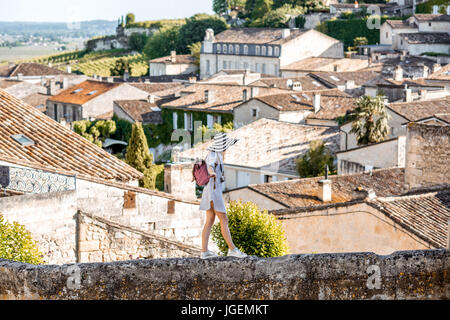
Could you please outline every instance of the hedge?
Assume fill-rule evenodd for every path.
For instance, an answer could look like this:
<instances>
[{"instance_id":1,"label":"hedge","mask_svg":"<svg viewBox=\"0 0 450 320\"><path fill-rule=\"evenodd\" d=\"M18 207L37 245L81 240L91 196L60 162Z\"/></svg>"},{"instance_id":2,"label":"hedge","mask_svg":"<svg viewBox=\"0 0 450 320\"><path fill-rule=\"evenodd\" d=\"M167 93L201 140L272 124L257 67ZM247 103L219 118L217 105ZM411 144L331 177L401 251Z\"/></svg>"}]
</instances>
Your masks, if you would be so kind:
<instances>
[{"instance_id":1,"label":"hedge","mask_svg":"<svg viewBox=\"0 0 450 320\"><path fill-rule=\"evenodd\" d=\"M442 13L446 13L446 5L450 5L450 1L448 0L432 0L417 5L416 8L416 13L421 14L431 14L433 10L433 5L438 5L440 8L439 12Z\"/></svg>"}]
</instances>

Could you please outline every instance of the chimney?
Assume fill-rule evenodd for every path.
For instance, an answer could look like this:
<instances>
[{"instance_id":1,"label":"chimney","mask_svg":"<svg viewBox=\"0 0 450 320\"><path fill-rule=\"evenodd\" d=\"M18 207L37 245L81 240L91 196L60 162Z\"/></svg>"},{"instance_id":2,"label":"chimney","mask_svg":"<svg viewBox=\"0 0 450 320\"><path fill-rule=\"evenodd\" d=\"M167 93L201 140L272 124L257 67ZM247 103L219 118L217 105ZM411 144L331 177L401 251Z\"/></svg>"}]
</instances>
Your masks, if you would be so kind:
<instances>
[{"instance_id":1,"label":"chimney","mask_svg":"<svg viewBox=\"0 0 450 320\"><path fill-rule=\"evenodd\" d=\"M355 87L355 81L353 80L346 80L345 83L345 90L347 90L354 89Z\"/></svg>"},{"instance_id":2,"label":"chimney","mask_svg":"<svg viewBox=\"0 0 450 320\"><path fill-rule=\"evenodd\" d=\"M359 8L359 4L357 0L355 0L354 7L355 9Z\"/></svg>"},{"instance_id":3,"label":"chimney","mask_svg":"<svg viewBox=\"0 0 450 320\"><path fill-rule=\"evenodd\" d=\"M332 181L327 178L328 174L327 174L325 179L319 181L319 187L318 198L323 202L330 202L332 199Z\"/></svg>"},{"instance_id":4,"label":"chimney","mask_svg":"<svg viewBox=\"0 0 450 320\"><path fill-rule=\"evenodd\" d=\"M68 73L72 73L71 66L67 66L66 71Z\"/></svg>"},{"instance_id":5,"label":"chimney","mask_svg":"<svg viewBox=\"0 0 450 320\"><path fill-rule=\"evenodd\" d=\"M397 81L403 81L403 70L401 66L399 65L397 65L394 71L394 80Z\"/></svg>"},{"instance_id":6,"label":"chimney","mask_svg":"<svg viewBox=\"0 0 450 320\"><path fill-rule=\"evenodd\" d=\"M215 94L214 90L206 90L204 91L205 97L205 99L206 103L210 103L215 101Z\"/></svg>"},{"instance_id":7,"label":"chimney","mask_svg":"<svg viewBox=\"0 0 450 320\"><path fill-rule=\"evenodd\" d=\"M255 97L259 96L259 88L257 87L251 87L251 98L255 98Z\"/></svg>"},{"instance_id":8,"label":"chimney","mask_svg":"<svg viewBox=\"0 0 450 320\"><path fill-rule=\"evenodd\" d=\"M170 61L173 63L177 62L176 61L176 51L171 51Z\"/></svg>"},{"instance_id":9,"label":"chimney","mask_svg":"<svg viewBox=\"0 0 450 320\"><path fill-rule=\"evenodd\" d=\"M297 81L293 83L292 89L295 91L302 91L302 86L301 82Z\"/></svg>"},{"instance_id":10,"label":"chimney","mask_svg":"<svg viewBox=\"0 0 450 320\"><path fill-rule=\"evenodd\" d=\"M243 99L241 100L246 101L248 100L248 93L247 89L244 89L243 92Z\"/></svg>"},{"instance_id":11,"label":"chimney","mask_svg":"<svg viewBox=\"0 0 450 320\"><path fill-rule=\"evenodd\" d=\"M51 95L52 96L56 94L56 83L54 79L51 79L49 82L48 86L47 87L47 95Z\"/></svg>"},{"instance_id":12,"label":"chimney","mask_svg":"<svg viewBox=\"0 0 450 320\"><path fill-rule=\"evenodd\" d=\"M194 84L192 83L196 83L197 78L195 77L189 77L188 79L189 83Z\"/></svg>"},{"instance_id":13,"label":"chimney","mask_svg":"<svg viewBox=\"0 0 450 320\"><path fill-rule=\"evenodd\" d=\"M405 89L405 102L412 102L413 98L412 100L412 89L406 88Z\"/></svg>"},{"instance_id":14,"label":"chimney","mask_svg":"<svg viewBox=\"0 0 450 320\"><path fill-rule=\"evenodd\" d=\"M68 78L66 77L65 76L62 80L61 84L61 88L63 89L67 89L69 85L68 84Z\"/></svg>"},{"instance_id":15,"label":"chimney","mask_svg":"<svg viewBox=\"0 0 450 320\"><path fill-rule=\"evenodd\" d=\"M156 103L155 102L155 95L152 95L152 94L148 96L148 102L152 104Z\"/></svg>"},{"instance_id":16,"label":"chimney","mask_svg":"<svg viewBox=\"0 0 450 320\"><path fill-rule=\"evenodd\" d=\"M290 29L286 28L282 30L282 38L284 39L289 37L290 35Z\"/></svg>"},{"instance_id":17,"label":"chimney","mask_svg":"<svg viewBox=\"0 0 450 320\"><path fill-rule=\"evenodd\" d=\"M420 95L420 99L426 99L427 94L427 90L423 89L422 89L419 91Z\"/></svg>"},{"instance_id":18,"label":"chimney","mask_svg":"<svg viewBox=\"0 0 450 320\"><path fill-rule=\"evenodd\" d=\"M21 73L20 72L17 76L17 80L19 81L23 81L23 74Z\"/></svg>"},{"instance_id":19,"label":"chimney","mask_svg":"<svg viewBox=\"0 0 450 320\"><path fill-rule=\"evenodd\" d=\"M313 96L313 102L314 112L317 113L320 111L321 107L321 100L320 102L321 97L320 94L316 93Z\"/></svg>"}]
</instances>

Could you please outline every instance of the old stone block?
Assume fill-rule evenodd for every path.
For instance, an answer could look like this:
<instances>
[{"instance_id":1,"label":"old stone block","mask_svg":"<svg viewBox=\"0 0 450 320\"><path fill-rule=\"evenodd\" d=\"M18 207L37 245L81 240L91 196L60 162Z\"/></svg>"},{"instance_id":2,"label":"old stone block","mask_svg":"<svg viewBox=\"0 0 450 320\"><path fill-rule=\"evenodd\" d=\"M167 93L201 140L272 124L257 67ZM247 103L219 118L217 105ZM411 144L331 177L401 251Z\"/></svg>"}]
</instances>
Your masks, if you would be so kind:
<instances>
[{"instance_id":1,"label":"old stone block","mask_svg":"<svg viewBox=\"0 0 450 320\"><path fill-rule=\"evenodd\" d=\"M100 245L100 241L96 240L92 240L90 241L82 241L79 243L79 247L80 251L84 251L86 252L99 250Z\"/></svg>"}]
</instances>

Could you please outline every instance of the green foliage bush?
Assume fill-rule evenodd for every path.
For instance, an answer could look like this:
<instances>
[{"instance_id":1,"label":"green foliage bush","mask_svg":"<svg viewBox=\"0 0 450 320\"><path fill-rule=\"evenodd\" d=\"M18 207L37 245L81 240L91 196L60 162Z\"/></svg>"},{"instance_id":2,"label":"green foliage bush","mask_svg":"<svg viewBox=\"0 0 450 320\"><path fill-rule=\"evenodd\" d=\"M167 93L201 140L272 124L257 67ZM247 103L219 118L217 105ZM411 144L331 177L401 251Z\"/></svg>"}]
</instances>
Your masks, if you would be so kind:
<instances>
[{"instance_id":1,"label":"green foliage bush","mask_svg":"<svg viewBox=\"0 0 450 320\"><path fill-rule=\"evenodd\" d=\"M104 120L96 121L81 120L73 122L73 130L78 134L100 147L101 147L105 139L109 137L116 132L117 128L116 127L116 123L112 120L102 121Z\"/></svg>"},{"instance_id":2,"label":"green foliage bush","mask_svg":"<svg viewBox=\"0 0 450 320\"><path fill-rule=\"evenodd\" d=\"M180 52L178 45L179 41L179 37L180 27L176 26L161 29L148 39L143 51L144 51L145 55L152 59L156 58L170 55L170 52L173 50Z\"/></svg>"},{"instance_id":3,"label":"green foliage bush","mask_svg":"<svg viewBox=\"0 0 450 320\"><path fill-rule=\"evenodd\" d=\"M4 259L37 265L43 263L43 257L39 251L36 243L32 238L31 234L24 227L16 222L12 223L6 222L0 213L0 259Z\"/></svg>"},{"instance_id":4,"label":"green foliage bush","mask_svg":"<svg viewBox=\"0 0 450 320\"><path fill-rule=\"evenodd\" d=\"M289 253L288 245L283 227L276 217L267 213L267 211L260 211L256 204L249 202L245 203L232 201L227 209L227 214L229 221L229 226L234 244L244 252L249 255L260 257L276 257L285 255ZM226 255L228 251L228 247L221 233L220 224L215 224L212 229L212 238L220 250L221 254Z\"/></svg>"},{"instance_id":5,"label":"green foliage bush","mask_svg":"<svg viewBox=\"0 0 450 320\"><path fill-rule=\"evenodd\" d=\"M439 12L442 13L446 13L446 6L450 4L449 0L431 0L418 4L416 7L416 13L421 14L431 14L433 11L433 6L438 4L439 8Z\"/></svg>"},{"instance_id":6,"label":"green foliage bush","mask_svg":"<svg viewBox=\"0 0 450 320\"><path fill-rule=\"evenodd\" d=\"M310 149L301 157L296 160L297 170L301 178L316 177L325 175L326 167L328 165L330 174L335 174L336 170L334 164L334 159L330 152L327 149L324 142L320 140L315 140L310 143Z\"/></svg>"}]
</instances>

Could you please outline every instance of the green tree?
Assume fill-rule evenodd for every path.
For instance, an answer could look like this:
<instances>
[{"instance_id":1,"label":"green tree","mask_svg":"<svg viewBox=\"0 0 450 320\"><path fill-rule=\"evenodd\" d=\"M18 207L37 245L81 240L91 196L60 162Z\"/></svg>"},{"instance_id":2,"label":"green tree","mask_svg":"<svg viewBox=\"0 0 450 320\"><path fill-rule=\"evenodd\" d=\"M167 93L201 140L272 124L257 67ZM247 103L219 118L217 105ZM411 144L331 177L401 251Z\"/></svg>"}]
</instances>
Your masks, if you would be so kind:
<instances>
[{"instance_id":1,"label":"green tree","mask_svg":"<svg viewBox=\"0 0 450 320\"><path fill-rule=\"evenodd\" d=\"M353 121L350 133L356 134L357 137L358 145L364 145L384 141L388 136L390 132L388 121L390 117L386 109L382 96L373 97L367 96L360 97L357 102L357 106L348 117L349 121Z\"/></svg>"},{"instance_id":2,"label":"green tree","mask_svg":"<svg viewBox=\"0 0 450 320\"><path fill-rule=\"evenodd\" d=\"M310 149L301 157L296 160L297 170L301 178L322 176L325 175L326 168L327 164L331 173L331 174L335 174L334 159L331 154L327 149L324 142L320 140L315 140L310 143Z\"/></svg>"},{"instance_id":3,"label":"green tree","mask_svg":"<svg viewBox=\"0 0 450 320\"><path fill-rule=\"evenodd\" d=\"M249 202L245 203L232 201L227 209L227 214L229 221L229 226L234 244L241 250L247 254L262 257L276 257L285 255L289 253L289 249L284 230L281 224L274 215L268 214L268 211L260 211L256 204ZM227 255L228 247L221 233L220 224L215 224L212 229L212 238L223 255Z\"/></svg>"},{"instance_id":4,"label":"green tree","mask_svg":"<svg viewBox=\"0 0 450 320\"><path fill-rule=\"evenodd\" d=\"M178 45L179 41L179 37L180 27L176 26L164 28L157 32L151 37L148 39L146 44L144 48L144 53L151 59L170 55L170 52L173 50L180 52Z\"/></svg>"},{"instance_id":5,"label":"green tree","mask_svg":"<svg viewBox=\"0 0 450 320\"><path fill-rule=\"evenodd\" d=\"M4 259L26 263L33 264L39 264L43 263L42 256L38 248L37 243L33 240L31 235L24 227L16 222L12 223L6 222L0 213L0 259Z\"/></svg>"},{"instance_id":6,"label":"green tree","mask_svg":"<svg viewBox=\"0 0 450 320\"><path fill-rule=\"evenodd\" d=\"M230 8L229 2L231 1L229 0L213 0L213 11L219 15L223 15L227 14Z\"/></svg>"},{"instance_id":7,"label":"green tree","mask_svg":"<svg viewBox=\"0 0 450 320\"><path fill-rule=\"evenodd\" d=\"M195 63L197 66L198 68L200 65L200 58L201 46L201 42L197 42L188 46L189 50L190 50L190 54L195 58Z\"/></svg>"},{"instance_id":8,"label":"green tree","mask_svg":"<svg viewBox=\"0 0 450 320\"><path fill-rule=\"evenodd\" d=\"M281 7L274 10L271 10L260 19L255 20L248 25L251 27L262 27L279 28L283 28L288 27L289 19L290 19L289 15L295 16L304 13L303 7L292 7L289 5L285 5ZM297 25L297 18L296 23Z\"/></svg>"},{"instance_id":9,"label":"green tree","mask_svg":"<svg viewBox=\"0 0 450 320\"><path fill-rule=\"evenodd\" d=\"M123 76L126 70L130 75L132 71L132 70L128 60L122 58L117 60L116 61L114 67L113 66L110 70L110 74L113 76Z\"/></svg>"},{"instance_id":10,"label":"green tree","mask_svg":"<svg viewBox=\"0 0 450 320\"><path fill-rule=\"evenodd\" d=\"M156 179L155 175L153 171L153 157L150 153L146 137L143 129L141 123L134 123L132 129L131 137L129 141L125 157L126 162L131 166L137 170L144 174L144 176L139 182L140 187L151 189L156 189Z\"/></svg>"},{"instance_id":11,"label":"green tree","mask_svg":"<svg viewBox=\"0 0 450 320\"><path fill-rule=\"evenodd\" d=\"M356 37L354 40L354 47L362 46L363 45L367 45L368 43L368 39L365 37Z\"/></svg>"},{"instance_id":12,"label":"green tree","mask_svg":"<svg viewBox=\"0 0 450 320\"><path fill-rule=\"evenodd\" d=\"M95 123L95 126L99 131L103 141L104 141L104 139L108 138L113 134L116 132L117 128L115 121L111 120L100 120Z\"/></svg>"},{"instance_id":13,"label":"green tree","mask_svg":"<svg viewBox=\"0 0 450 320\"><path fill-rule=\"evenodd\" d=\"M194 43L200 42L204 39L206 30L210 28L213 29L215 34L217 34L227 29L228 25L224 19L220 17L206 14L197 14L187 19L186 18L186 23L180 28L178 40L178 47L181 53L188 53L189 51L188 46Z\"/></svg>"},{"instance_id":14,"label":"green tree","mask_svg":"<svg viewBox=\"0 0 450 320\"><path fill-rule=\"evenodd\" d=\"M135 15L132 13L128 13L126 16L126 24L127 26L133 23L135 23Z\"/></svg>"},{"instance_id":15,"label":"green tree","mask_svg":"<svg viewBox=\"0 0 450 320\"><path fill-rule=\"evenodd\" d=\"M136 33L132 33L129 38L129 45L131 50L136 50L134 51L142 52L145 46L148 39L148 36L144 33L140 33L134 32Z\"/></svg>"},{"instance_id":16,"label":"green tree","mask_svg":"<svg viewBox=\"0 0 450 320\"><path fill-rule=\"evenodd\" d=\"M251 12L251 18L254 20L263 18L267 13L269 13L272 8L273 4L273 0L255 0L253 9Z\"/></svg>"}]
</instances>

